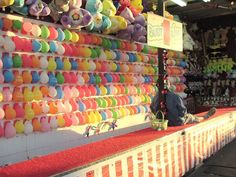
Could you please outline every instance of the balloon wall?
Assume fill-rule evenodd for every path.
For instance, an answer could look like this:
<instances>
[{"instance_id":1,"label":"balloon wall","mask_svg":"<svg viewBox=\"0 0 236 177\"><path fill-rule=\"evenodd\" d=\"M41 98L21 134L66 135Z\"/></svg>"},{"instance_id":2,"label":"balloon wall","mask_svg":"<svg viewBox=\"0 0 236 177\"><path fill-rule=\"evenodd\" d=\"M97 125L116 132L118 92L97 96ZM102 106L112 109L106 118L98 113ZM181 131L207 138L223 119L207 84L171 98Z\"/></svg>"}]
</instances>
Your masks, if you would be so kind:
<instances>
[{"instance_id":1,"label":"balloon wall","mask_svg":"<svg viewBox=\"0 0 236 177\"><path fill-rule=\"evenodd\" d=\"M73 126L98 123L104 121L118 119L131 115L148 112L152 97L153 97L157 91L155 84L157 80L158 66L157 49L140 43L132 43L104 36L74 31L62 28L55 25L13 16L9 16L1 15L0 22L0 84L0 137L12 138L18 134L29 134L35 132L46 132L54 129Z\"/></svg>"},{"instance_id":2,"label":"balloon wall","mask_svg":"<svg viewBox=\"0 0 236 177\"><path fill-rule=\"evenodd\" d=\"M188 95L184 93L184 91L186 88L186 87L185 83L186 79L184 76L187 66L186 57L183 53L171 51L168 51L167 58L168 58L167 62L168 68L167 66L168 79L171 85L170 88L173 91L183 98L186 98L187 96Z\"/></svg>"}]
</instances>

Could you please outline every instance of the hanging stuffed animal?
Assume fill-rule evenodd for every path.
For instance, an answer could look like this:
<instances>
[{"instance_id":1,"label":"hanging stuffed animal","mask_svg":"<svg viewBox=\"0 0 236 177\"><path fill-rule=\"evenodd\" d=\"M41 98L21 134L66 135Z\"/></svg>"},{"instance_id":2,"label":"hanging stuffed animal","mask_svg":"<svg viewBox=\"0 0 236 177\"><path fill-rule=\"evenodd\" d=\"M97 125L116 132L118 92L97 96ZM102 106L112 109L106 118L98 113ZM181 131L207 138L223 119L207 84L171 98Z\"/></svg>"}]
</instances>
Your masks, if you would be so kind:
<instances>
[{"instance_id":1,"label":"hanging stuffed animal","mask_svg":"<svg viewBox=\"0 0 236 177\"><path fill-rule=\"evenodd\" d=\"M5 11L5 7L11 6L14 2L14 0L0 0L0 6L3 10L4 11Z\"/></svg>"},{"instance_id":2,"label":"hanging stuffed animal","mask_svg":"<svg viewBox=\"0 0 236 177\"><path fill-rule=\"evenodd\" d=\"M146 37L147 33L146 28L146 24L145 17L141 14L139 14L139 15L135 17L135 21L133 23L134 27L134 31L132 35L132 40L137 41L135 42L140 42L145 43L146 41Z\"/></svg>"},{"instance_id":3,"label":"hanging stuffed animal","mask_svg":"<svg viewBox=\"0 0 236 177\"><path fill-rule=\"evenodd\" d=\"M103 0L103 9L102 14L103 14L109 17L111 21L111 27L103 31L104 34L109 34L114 33L112 34L119 32L117 31L123 30L127 28L127 21L121 16L114 15L116 14L116 8L111 0Z\"/></svg>"},{"instance_id":4,"label":"hanging stuffed animal","mask_svg":"<svg viewBox=\"0 0 236 177\"><path fill-rule=\"evenodd\" d=\"M92 22L86 29L89 31L97 32L101 32L111 27L111 23L110 18L102 14L101 13L103 9L103 5L101 1L102 0L87 0L87 2L85 8L87 10L90 12L93 18Z\"/></svg>"},{"instance_id":5,"label":"hanging stuffed animal","mask_svg":"<svg viewBox=\"0 0 236 177\"><path fill-rule=\"evenodd\" d=\"M117 15L121 15L120 14L125 8L129 8L130 6L130 0L118 0L118 4Z\"/></svg>"},{"instance_id":6,"label":"hanging stuffed animal","mask_svg":"<svg viewBox=\"0 0 236 177\"><path fill-rule=\"evenodd\" d=\"M41 16L48 16L50 14L50 10L47 4L40 0L27 0L26 3L28 6L29 4L29 12L32 16L36 16L37 18L37 19Z\"/></svg>"},{"instance_id":7,"label":"hanging stuffed animal","mask_svg":"<svg viewBox=\"0 0 236 177\"><path fill-rule=\"evenodd\" d=\"M193 47L195 44L194 40L192 38L188 33L186 27L186 25L183 25L183 48L187 50L193 50Z\"/></svg>"},{"instance_id":8,"label":"hanging stuffed animal","mask_svg":"<svg viewBox=\"0 0 236 177\"><path fill-rule=\"evenodd\" d=\"M143 8L142 1L143 0L130 0L130 7L129 7L132 12L135 18L137 16L142 13L144 6Z\"/></svg>"},{"instance_id":9,"label":"hanging stuffed animal","mask_svg":"<svg viewBox=\"0 0 236 177\"><path fill-rule=\"evenodd\" d=\"M28 14L28 6L26 5L25 0L15 0L13 4L13 5L10 6L11 10L11 11L18 12L16 13L20 14L24 16L27 16Z\"/></svg>"},{"instance_id":10,"label":"hanging stuffed animal","mask_svg":"<svg viewBox=\"0 0 236 177\"><path fill-rule=\"evenodd\" d=\"M70 0L53 0L51 1L53 2L49 3L49 7L51 11L50 15L54 21L54 22L58 22L60 20L62 12L63 13L68 12L69 8Z\"/></svg>"},{"instance_id":11,"label":"hanging stuffed animal","mask_svg":"<svg viewBox=\"0 0 236 177\"><path fill-rule=\"evenodd\" d=\"M67 13L63 13L62 17L61 17L60 21L64 27L72 29L80 29L89 25L92 23L92 15L86 10L82 8L80 8L82 4L82 0L78 0L75 2L71 1L69 10Z\"/></svg>"}]
</instances>

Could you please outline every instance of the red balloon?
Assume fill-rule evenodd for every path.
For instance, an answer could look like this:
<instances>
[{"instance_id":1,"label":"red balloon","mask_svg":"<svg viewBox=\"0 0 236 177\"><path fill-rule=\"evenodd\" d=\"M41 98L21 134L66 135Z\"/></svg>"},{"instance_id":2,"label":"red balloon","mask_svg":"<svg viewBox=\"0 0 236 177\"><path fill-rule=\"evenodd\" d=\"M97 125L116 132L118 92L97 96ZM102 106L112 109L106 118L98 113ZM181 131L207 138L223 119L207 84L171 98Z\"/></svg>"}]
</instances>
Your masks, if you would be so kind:
<instances>
[{"instance_id":1,"label":"red balloon","mask_svg":"<svg viewBox=\"0 0 236 177\"><path fill-rule=\"evenodd\" d=\"M70 74L71 73L65 72L63 74L65 82L66 83L71 83L71 79Z\"/></svg>"},{"instance_id":2,"label":"red balloon","mask_svg":"<svg viewBox=\"0 0 236 177\"><path fill-rule=\"evenodd\" d=\"M76 73L72 72L70 72L71 82L71 83L76 84L78 79Z\"/></svg>"},{"instance_id":3,"label":"red balloon","mask_svg":"<svg viewBox=\"0 0 236 177\"><path fill-rule=\"evenodd\" d=\"M72 122L71 117L70 119L68 115L64 115L65 125L66 127L70 127L72 124Z\"/></svg>"},{"instance_id":4,"label":"red balloon","mask_svg":"<svg viewBox=\"0 0 236 177\"><path fill-rule=\"evenodd\" d=\"M72 107L72 111L77 111L78 109L78 105L76 101L72 99L71 98L70 103Z\"/></svg>"},{"instance_id":5,"label":"red balloon","mask_svg":"<svg viewBox=\"0 0 236 177\"><path fill-rule=\"evenodd\" d=\"M83 98L85 95L85 90L80 86L77 87L77 88L79 92L79 98Z\"/></svg>"},{"instance_id":6,"label":"red balloon","mask_svg":"<svg viewBox=\"0 0 236 177\"><path fill-rule=\"evenodd\" d=\"M96 100L93 99L92 102L92 107L93 109L97 109L98 108L98 104L97 104Z\"/></svg>"},{"instance_id":7,"label":"red balloon","mask_svg":"<svg viewBox=\"0 0 236 177\"><path fill-rule=\"evenodd\" d=\"M12 38L15 44L16 50L17 51L22 51L24 46L23 44L22 46L23 42L22 38L18 37L19 36L15 36Z\"/></svg>"},{"instance_id":8,"label":"red balloon","mask_svg":"<svg viewBox=\"0 0 236 177\"><path fill-rule=\"evenodd\" d=\"M84 88L85 93L85 97L90 97L91 95L91 93L87 86L82 86L83 90Z\"/></svg>"},{"instance_id":9,"label":"red balloon","mask_svg":"<svg viewBox=\"0 0 236 177\"><path fill-rule=\"evenodd\" d=\"M91 85L87 88L90 90L91 96L96 96L97 92L96 88L92 85Z\"/></svg>"},{"instance_id":10,"label":"red balloon","mask_svg":"<svg viewBox=\"0 0 236 177\"><path fill-rule=\"evenodd\" d=\"M49 34L49 39L53 40L57 39L58 35L58 34L57 30L53 27L49 27L48 30L49 28L50 36Z\"/></svg>"},{"instance_id":11,"label":"red balloon","mask_svg":"<svg viewBox=\"0 0 236 177\"><path fill-rule=\"evenodd\" d=\"M30 68L32 65L32 61L29 55L23 54L22 57L22 66L26 68Z\"/></svg>"}]
</instances>

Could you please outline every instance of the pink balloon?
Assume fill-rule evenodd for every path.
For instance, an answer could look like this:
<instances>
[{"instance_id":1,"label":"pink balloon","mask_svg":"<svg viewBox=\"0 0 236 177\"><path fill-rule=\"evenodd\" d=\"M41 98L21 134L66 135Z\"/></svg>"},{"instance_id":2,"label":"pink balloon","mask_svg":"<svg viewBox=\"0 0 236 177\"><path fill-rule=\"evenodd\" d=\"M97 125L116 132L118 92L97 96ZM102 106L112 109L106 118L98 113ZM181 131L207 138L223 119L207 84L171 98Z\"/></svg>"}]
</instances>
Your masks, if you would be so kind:
<instances>
[{"instance_id":1,"label":"pink balloon","mask_svg":"<svg viewBox=\"0 0 236 177\"><path fill-rule=\"evenodd\" d=\"M71 90L69 86L65 86L63 90L64 94L64 97L67 99L71 99L72 98L72 94Z\"/></svg>"},{"instance_id":2,"label":"pink balloon","mask_svg":"<svg viewBox=\"0 0 236 177\"><path fill-rule=\"evenodd\" d=\"M4 83L4 77L1 71L0 73L0 84Z\"/></svg>"},{"instance_id":3,"label":"pink balloon","mask_svg":"<svg viewBox=\"0 0 236 177\"><path fill-rule=\"evenodd\" d=\"M71 115L72 125L74 125L75 126L79 124L79 120L77 116L75 115L77 114L73 114Z\"/></svg>"},{"instance_id":4,"label":"pink balloon","mask_svg":"<svg viewBox=\"0 0 236 177\"><path fill-rule=\"evenodd\" d=\"M12 122L5 122L5 132L4 133L6 138L10 138L15 137L16 133L16 131L15 127L14 127Z\"/></svg>"},{"instance_id":5,"label":"pink balloon","mask_svg":"<svg viewBox=\"0 0 236 177\"><path fill-rule=\"evenodd\" d=\"M15 103L13 107L15 109L16 113L16 117L19 118L24 118L25 112L23 108L24 107L22 107L17 103Z\"/></svg>"},{"instance_id":6,"label":"pink balloon","mask_svg":"<svg viewBox=\"0 0 236 177\"><path fill-rule=\"evenodd\" d=\"M71 73L65 72L63 74L65 81L65 83L71 83L71 79L70 74Z\"/></svg>"},{"instance_id":7,"label":"pink balloon","mask_svg":"<svg viewBox=\"0 0 236 177\"><path fill-rule=\"evenodd\" d=\"M72 72L70 74L71 79L71 83L76 84L78 80L76 73Z\"/></svg>"},{"instance_id":8,"label":"pink balloon","mask_svg":"<svg viewBox=\"0 0 236 177\"><path fill-rule=\"evenodd\" d=\"M57 104L58 112L61 113L65 113L65 107L62 101L58 101Z\"/></svg>"},{"instance_id":9,"label":"pink balloon","mask_svg":"<svg viewBox=\"0 0 236 177\"><path fill-rule=\"evenodd\" d=\"M3 100L7 102L12 100L12 93L9 87L4 87L2 92L3 96Z\"/></svg>"},{"instance_id":10,"label":"pink balloon","mask_svg":"<svg viewBox=\"0 0 236 177\"><path fill-rule=\"evenodd\" d=\"M51 128L49 123L46 117L42 117L40 121L41 123L41 130L42 132L46 132L50 131L50 127Z\"/></svg>"}]
</instances>

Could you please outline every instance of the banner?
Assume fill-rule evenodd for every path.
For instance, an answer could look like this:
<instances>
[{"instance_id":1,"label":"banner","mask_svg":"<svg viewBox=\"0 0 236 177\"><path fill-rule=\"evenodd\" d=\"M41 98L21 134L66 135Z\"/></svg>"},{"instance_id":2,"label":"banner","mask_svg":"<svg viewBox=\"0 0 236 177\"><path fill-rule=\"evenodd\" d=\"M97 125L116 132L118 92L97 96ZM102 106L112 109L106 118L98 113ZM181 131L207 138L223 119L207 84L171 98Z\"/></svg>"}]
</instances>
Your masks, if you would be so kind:
<instances>
[{"instance_id":1,"label":"banner","mask_svg":"<svg viewBox=\"0 0 236 177\"><path fill-rule=\"evenodd\" d=\"M148 13L147 20L147 40L148 45L153 46L160 48L169 49L177 51L183 51L183 34L182 23L167 19L158 15L150 13Z\"/></svg>"}]
</instances>

